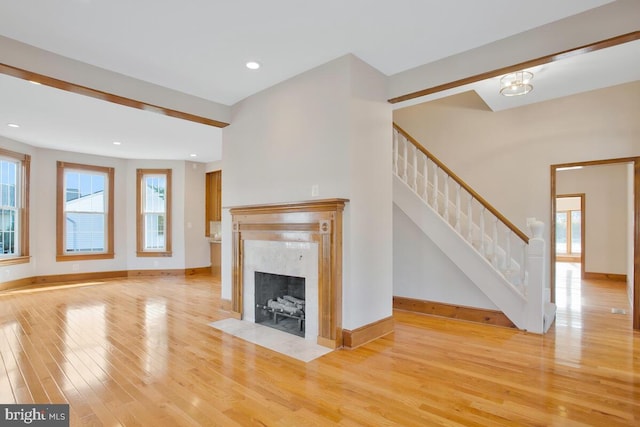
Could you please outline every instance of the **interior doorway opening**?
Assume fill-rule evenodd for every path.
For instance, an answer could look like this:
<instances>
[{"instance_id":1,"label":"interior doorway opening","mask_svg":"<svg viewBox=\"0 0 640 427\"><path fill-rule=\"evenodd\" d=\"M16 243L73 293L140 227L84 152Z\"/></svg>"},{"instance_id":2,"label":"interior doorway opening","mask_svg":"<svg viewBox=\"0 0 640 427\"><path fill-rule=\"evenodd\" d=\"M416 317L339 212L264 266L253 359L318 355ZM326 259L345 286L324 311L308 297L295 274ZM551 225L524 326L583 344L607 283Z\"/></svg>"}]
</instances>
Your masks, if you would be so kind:
<instances>
[{"instance_id":1,"label":"interior doorway opening","mask_svg":"<svg viewBox=\"0 0 640 427\"><path fill-rule=\"evenodd\" d=\"M623 277L627 284L627 293L632 311L634 329L640 329L640 157L627 158L613 159L551 165L551 187L550 262L549 266L550 280L550 292L551 302L556 302L556 274L559 249L556 245L563 242L562 238L558 239L558 219L557 214L561 211L558 207L559 196L576 195L565 192L562 188L558 189L558 179L559 171L582 168L589 166L612 165L619 164L626 167L627 172L624 186L626 187L627 195L625 218L620 221L610 221L603 223L590 218L591 229L595 226L605 229L613 224L625 223L627 227L622 239L609 239L609 243L600 244L584 233L584 227L587 207L582 204L580 221L582 229L580 238L581 250L580 257L581 275L582 279L590 275L600 276L609 280L610 276ZM606 274L607 272L585 273L586 264L585 252L589 251L589 245L599 250L609 249L611 242L620 240L626 247L626 256L624 260L626 264L625 274ZM590 260L599 262L610 254L606 253L602 256L594 256L592 252ZM571 241L567 240L565 245L571 245ZM605 185L607 191L613 188ZM619 261L621 257L611 257ZM590 245L585 244L587 240L591 241ZM615 208L616 204L609 204Z\"/></svg>"}]
</instances>

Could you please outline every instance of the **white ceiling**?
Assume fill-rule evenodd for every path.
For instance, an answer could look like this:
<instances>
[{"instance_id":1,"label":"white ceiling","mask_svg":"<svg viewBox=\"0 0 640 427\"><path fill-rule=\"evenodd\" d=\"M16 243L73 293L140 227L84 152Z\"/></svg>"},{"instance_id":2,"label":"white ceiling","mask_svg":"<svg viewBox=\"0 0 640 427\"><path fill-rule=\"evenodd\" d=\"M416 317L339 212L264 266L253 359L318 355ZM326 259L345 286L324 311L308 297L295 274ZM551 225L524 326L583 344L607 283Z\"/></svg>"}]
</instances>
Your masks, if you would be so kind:
<instances>
[{"instance_id":1,"label":"white ceiling","mask_svg":"<svg viewBox=\"0 0 640 427\"><path fill-rule=\"evenodd\" d=\"M0 74L0 135L38 147L133 159L166 159L210 162L221 159L221 129L142 110L135 109L42 85L36 85L24 80ZM8 123L19 124L20 128L8 127ZM116 141L122 144L113 145Z\"/></svg>"},{"instance_id":2,"label":"white ceiling","mask_svg":"<svg viewBox=\"0 0 640 427\"><path fill-rule=\"evenodd\" d=\"M531 82L534 90L523 96L506 97L499 94L500 76L469 84L400 103L394 104L394 109L402 108L472 90L476 91L492 111L499 111L509 109L584 92L640 80L640 40L631 42L575 56L547 64L527 69L532 72L534 77Z\"/></svg>"},{"instance_id":3,"label":"white ceiling","mask_svg":"<svg viewBox=\"0 0 640 427\"><path fill-rule=\"evenodd\" d=\"M250 95L342 55L352 53L389 76L610 2L606 0L539 0L534 3L514 0L396 0L327 0L321 1L279 0L184 0L180 2L165 0L59 0L0 0L0 34L67 57L229 106ZM195 160L207 162L220 159L221 130L91 99L3 77L0 81L0 135L40 146L128 158L159 158L190 159L189 154L198 154ZM243 66L247 60L257 60L263 65L259 71L250 71ZM536 71L534 93L539 92L545 69ZM7 130L5 123L21 121L21 128ZM516 10L534 4L524 14ZM122 146L114 147L113 140L122 140Z\"/></svg>"}]
</instances>

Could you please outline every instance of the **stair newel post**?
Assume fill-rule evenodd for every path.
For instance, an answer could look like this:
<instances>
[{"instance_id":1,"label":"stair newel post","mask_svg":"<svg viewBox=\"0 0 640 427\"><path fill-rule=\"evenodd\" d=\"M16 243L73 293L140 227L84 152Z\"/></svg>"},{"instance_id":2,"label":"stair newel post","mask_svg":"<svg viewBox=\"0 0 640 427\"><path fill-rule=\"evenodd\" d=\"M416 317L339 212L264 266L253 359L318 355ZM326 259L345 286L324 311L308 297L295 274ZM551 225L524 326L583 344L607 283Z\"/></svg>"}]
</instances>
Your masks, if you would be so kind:
<instances>
[{"instance_id":1,"label":"stair newel post","mask_svg":"<svg viewBox=\"0 0 640 427\"><path fill-rule=\"evenodd\" d=\"M423 168L423 183L424 181L423 193L422 197L424 201L428 203L428 158L425 154L425 156L423 156L424 161Z\"/></svg>"},{"instance_id":2,"label":"stair newel post","mask_svg":"<svg viewBox=\"0 0 640 427\"><path fill-rule=\"evenodd\" d=\"M538 333L543 333L544 325L544 299L545 279L546 275L544 271L545 250L545 243L542 235L545 224L540 221L535 221L530 224L533 236L529 240L526 259L527 259L528 281L526 289L527 302L526 325L526 329L531 332Z\"/></svg>"},{"instance_id":3,"label":"stair newel post","mask_svg":"<svg viewBox=\"0 0 640 427\"><path fill-rule=\"evenodd\" d=\"M418 190L417 184L418 158L418 151L417 147L413 144L413 174L412 187L413 189L417 194Z\"/></svg>"},{"instance_id":4,"label":"stair newel post","mask_svg":"<svg viewBox=\"0 0 640 427\"><path fill-rule=\"evenodd\" d=\"M403 154L404 158L403 159L403 171L402 180L406 183L408 183L408 174L407 176L408 170L408 146L409 142L406 138L402 138L404 139Z\"/></svg>"},{"instance_id":5,"label":"stair newel post","mask_svg":"<svg viewBox=\"0 0 640 427\"><path fill-rule=\"evenodd\" d=\"M486 256L485 245L485 209L484 205L481 209L480 214L480 243L479 250L483 257Z\"/></svg>"},{"instance_id":6,"label":"stair newel post","mask_svg":"<svg viewBox=\"0 0 640 427\"><path fill-rule=\"evenodd\" d=\"M472 219L473 198L472 194L468 193L467 215L467 241L471 244L473 245L473 217Z\"/></svg>"},{"instance_id":7,"label":"stair newel post","mask_svg":"<svg viewBox=\"0 0 640 427\"><path fill-rule=\"evenodd\" d=\"M438 169L439 169L437 165L435 165L434 169L433 190L433 207L436 212L440 211L439 210L438 195L439 191L438 184Z\"/></svg>"},{"instance_id":8,"label":"stair newel post","mask_svg":"<svg viewBox=\"0 0 640 427\"><path fill-rule=\"evenodd\" d=\"M398 175L398 140L399 136L398 135L398 131L394 129L393 136L393 170L395 175Z\"/></svg>"},{"instance_id":9,"label":"stair newel post","mask_svg":"<svg viewBox=\"0 0 640 427\"><path fill-rule=\"evenodd\" d=\"M496 268L498 268L498 218L494 216L493 220L492 229L492 265Z\"/></svg>"},{"instance_id":10,"label":"stair newel post","mask_svg":"<svg viewBox=\"0 0 640 427\"><path fill-rule=\"evenodd\" d=\"M455 211L455 228L459 235L461 232L461 227L460 223L461 213L461 197L460 193L461 189L461 185L457 184L456 188Z\"/></svg>"}]
</instances>

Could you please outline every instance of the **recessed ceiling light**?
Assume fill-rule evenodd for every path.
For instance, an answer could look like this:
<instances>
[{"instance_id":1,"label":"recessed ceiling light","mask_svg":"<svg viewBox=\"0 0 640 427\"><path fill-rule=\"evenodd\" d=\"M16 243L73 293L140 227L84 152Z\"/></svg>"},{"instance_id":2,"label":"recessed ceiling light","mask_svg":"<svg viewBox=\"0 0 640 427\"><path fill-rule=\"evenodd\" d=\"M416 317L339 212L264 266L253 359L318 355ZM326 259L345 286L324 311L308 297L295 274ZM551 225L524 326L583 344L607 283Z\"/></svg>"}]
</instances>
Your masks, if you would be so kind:
<instances>
[{"instance_id":1,"label":"recessed ceiling light","mask_svg":"<svg viewBox=\"0 0 640 427\"><path fill-rule=\"evenodd\" d=\"M190 154L190 157L197 157L197 154Z\"/></svg>"},{"instance_id":2,"label":"recessed ceiling light","mask_svg":"<svg viewBox=\"0 0 640 427\"><path fill-rule=\"evenodd\" d=\"M29 82L35 85L41 85L41 83L39 82L30 80Z\"/></svg>"},{"instance_id":3,"label":"recessed ceiling light","mask_svg":"<svg viewBox=\"0 0 640 427\"><path fill-rule=\"evenodd\" d=\"M12 123L8 123L7 126L13 128L19 128L20 126L18 124Z\"/></svg>"},{"instance_id":4,"label":"recessed ceiling light","mask_svg":"<svg viewBox=\"0 0 640 427\"><path fill-rule=\"evenodd\" d=\"M255 61L248 61L246 64L247 69L256 70L260 68L261 64Z\"/></svg>"},{"instance_id":5,"label":"recessed ceiling light","mask_svg":"<svg viewBox=\"0 0 640 427\"><path fill-rule=\"evenodd\" d=\"M113 141L113 144L116 145L121 145L121 142L117 141Z\"/></svg>"}]
</instances>

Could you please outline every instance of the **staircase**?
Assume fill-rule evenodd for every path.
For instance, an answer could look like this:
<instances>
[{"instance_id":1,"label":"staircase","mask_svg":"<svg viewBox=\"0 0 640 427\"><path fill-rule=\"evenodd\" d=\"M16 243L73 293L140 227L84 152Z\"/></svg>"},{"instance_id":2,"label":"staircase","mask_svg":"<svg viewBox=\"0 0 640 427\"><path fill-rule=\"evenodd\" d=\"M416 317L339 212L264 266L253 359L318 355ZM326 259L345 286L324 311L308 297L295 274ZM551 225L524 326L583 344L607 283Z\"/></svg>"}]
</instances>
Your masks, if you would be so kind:
<instances>
[{"instance_id":1,"label":"staircase","mask_svg":"<svg viewBox=\"0 0 640 427\"><path fill-rule=\"evenodd\" d=\"M508 220L401 128L394 124L393 141L393 186L394 202L518 328L537 333L545 333L553 320L555 312L553 305L544 301L544 268L545 246L542 236L542 223L536 222L529 224L535 236L530 238Z\"/></svg>"}]
</instances>

